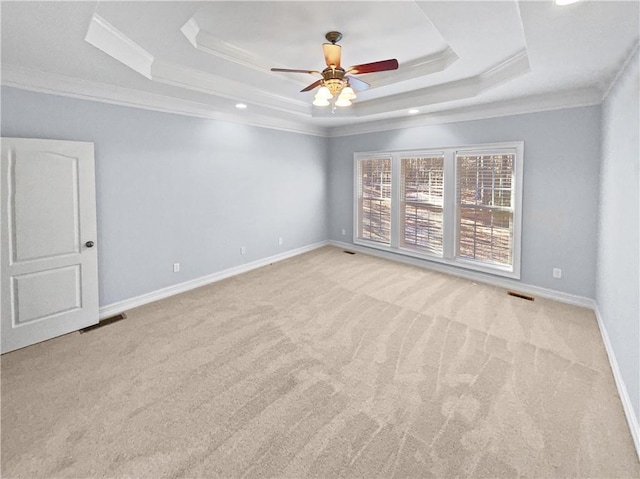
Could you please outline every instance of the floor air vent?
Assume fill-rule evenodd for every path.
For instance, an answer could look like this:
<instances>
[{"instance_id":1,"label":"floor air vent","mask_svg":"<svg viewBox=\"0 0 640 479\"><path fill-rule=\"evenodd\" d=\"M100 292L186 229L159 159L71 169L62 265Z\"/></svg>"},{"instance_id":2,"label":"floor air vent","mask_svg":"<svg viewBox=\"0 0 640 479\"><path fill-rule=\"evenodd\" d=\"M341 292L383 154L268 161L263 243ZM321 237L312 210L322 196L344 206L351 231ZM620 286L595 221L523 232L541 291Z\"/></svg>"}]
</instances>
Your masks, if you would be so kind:
<instances>
[{"instance_id":1,"label":"floor air vent","mask_svg":"<svg viewBox=\"0 0 640 479\"><path fill-rule=\"evenodd\" d=\"M357 253L350 251L344 250L343 252L347 254L355 255Z\"/></svg>"},{"instance_id":2,"label":"floor air vent","mask_svg":"<svg viewBox=\"0 0 640 479\"><path fill-rule=\"evenodd\" d=\"M511 296L523 299L530 301L534 301L534 297L520 293L512 291L507 291L507 294Z\"/></svg>"},{"instance_id":3,"label":"floor air vent","mask_svg":"<svg viewBox=\"0 0 640 479\"><path fill-rule=\"evenodd\" d=\"M80 331L81 334L109 325L113 323L121 320L126 319L126 315L123 313L112 317L101 320L96 324L82 329Z\"/></svg>"}]
</instances>

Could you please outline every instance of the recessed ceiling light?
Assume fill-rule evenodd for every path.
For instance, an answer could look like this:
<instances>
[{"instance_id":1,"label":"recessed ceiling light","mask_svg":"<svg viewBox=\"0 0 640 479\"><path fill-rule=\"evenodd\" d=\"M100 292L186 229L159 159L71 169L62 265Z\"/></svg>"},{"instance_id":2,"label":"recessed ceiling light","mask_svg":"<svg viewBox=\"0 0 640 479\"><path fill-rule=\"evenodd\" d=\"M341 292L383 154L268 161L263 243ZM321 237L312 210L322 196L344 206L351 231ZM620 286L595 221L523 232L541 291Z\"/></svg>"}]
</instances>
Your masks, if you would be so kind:
<instances>
[{"instance_id":1,"label":"recessed ceiling light","mask_svg":"<svg viewBox=\"0 0 640 479\"><path fill-rule=\"evenodd\" d=\"M408 110L408 113L411 114L415 114L419 113L419 110L417 109L412 109Z\"/></svg>"},{"instance_id":2,"label":"recessed ceiling light","mask_svg":"<svg viewBox=\"0 0 640 479\"><path fill-rule=\"evenodd\" d=\"M247 107L247 105L243 103L238 103L234 106L238 109L246 109Z\"/></svg>"},{"instance_id":3,"label":"recessed ceiling light","mask_svg":"<svg viewBox=\"0 0 640 479\"><path fill-rule=\"evenodd\" d=\"M556 5L560 6L564 6L579 2L580 0L554 0Z\"/></svg>"}]
</instances>

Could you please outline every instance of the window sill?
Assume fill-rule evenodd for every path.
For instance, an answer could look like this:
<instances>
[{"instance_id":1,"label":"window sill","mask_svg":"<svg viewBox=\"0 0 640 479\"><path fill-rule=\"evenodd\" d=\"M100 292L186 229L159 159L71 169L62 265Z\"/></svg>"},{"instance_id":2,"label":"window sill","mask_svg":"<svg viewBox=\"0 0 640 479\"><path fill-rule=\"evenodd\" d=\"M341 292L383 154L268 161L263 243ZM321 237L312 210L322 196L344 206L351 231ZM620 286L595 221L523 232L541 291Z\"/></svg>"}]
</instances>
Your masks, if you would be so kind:
<instances>
[{"instance_id":1,"label":"window sill","mask_svg":"<svg viewBox=\"0 0 640 479\"><path fill-rule=\"evenodd\" d=\"M489 265L469 260L458 258L445 258L416 251L412 249L400 247L396 248L383 244L359 239L355 239L353 244L379 250L398 255L446 265L466 270L478 272L514 279L520 279L520 274L518 270L507 267Z\"/></svg>"}]
</instances>

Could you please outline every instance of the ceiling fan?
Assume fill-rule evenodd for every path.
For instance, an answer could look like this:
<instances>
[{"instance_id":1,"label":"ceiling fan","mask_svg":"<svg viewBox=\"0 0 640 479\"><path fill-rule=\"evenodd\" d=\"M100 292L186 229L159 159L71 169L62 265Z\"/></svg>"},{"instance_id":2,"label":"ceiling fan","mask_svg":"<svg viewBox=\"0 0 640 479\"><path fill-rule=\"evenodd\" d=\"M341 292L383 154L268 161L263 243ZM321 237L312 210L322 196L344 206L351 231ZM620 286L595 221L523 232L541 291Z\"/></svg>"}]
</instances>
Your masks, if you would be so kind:
<instances>
[{"instance_id":1,"label":"ceiling fan","mask_svg":"<svg viewBox=\"0 0 640 479\"><path fill-rule=\"evenodd\" d=\"M305 73L322 76L323 77L304 88L301 92L309 91L319 86L321 87L315 96L313 104L317 106L329 106L329 99L338 99L333 101L333 105L341 107L351 105L351 100L356 98L355 90L362 91L369 88L370 84L353 76L359 74L364 74L398 69L398 63L397 59L391 59L352 66L346 69L341 67L341 46L335 43L342 39L342 33L335 31L331 31L324 36L330 43L323 43L323 51L327 67L322 71L295 69L271 68L272 72L282 72Z\"/></svg>"}]
</instances>

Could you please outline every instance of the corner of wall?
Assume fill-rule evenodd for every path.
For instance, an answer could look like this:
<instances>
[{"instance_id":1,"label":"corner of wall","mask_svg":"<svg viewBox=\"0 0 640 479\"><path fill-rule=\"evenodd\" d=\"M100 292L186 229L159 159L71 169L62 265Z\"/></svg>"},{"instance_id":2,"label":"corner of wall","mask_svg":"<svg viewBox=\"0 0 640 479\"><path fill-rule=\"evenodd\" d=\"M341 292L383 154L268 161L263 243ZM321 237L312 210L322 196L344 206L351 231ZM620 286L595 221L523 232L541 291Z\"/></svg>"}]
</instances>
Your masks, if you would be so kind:
<instances>
[{"instance_id":1,"label":"corner of wall","mask_svg":"<svg viewBox=\"0 0 640 479\"><path fill-rule=\"evenodd\" d=\"M617 360L616 354L607 332L603 318L596 302L594 302L593 308L596 316L597 322L603 341L609 361L611 369L620 398L626 418L639 460L640 460L640 424L633 405L633 401L629 394Z\"/></svg>"},{"instance_id":2,"label":"corner of wall","mask_svg":"<svg viewBox=\"0 0 640 479\"><path fill-rule=\"evenodd\" d=\"M599 166L595 294L594 310L636 450L640 460L640 357L629 357L628 351L640 351L640 310L632 298L640 298L640 250L637 240L621 241L619 221L620 216L630 217L629 224L625 224L624 231L640 228L640 209L632 213L634 206L638 208L637 196L640 189L640 177L635 184L629 183L629 175L637 172L640 153L640 105L638 101L638 88L640 73L640 50L637 42L607 88L600 106L599 143L600 162ZM638 264L634 266L630 260L634 255L638 257ZM633 281L638 282L637 291L633 290Z\"/></svg>"},{"instance_id":3,"label":"corner of wall","mask_svg":"<svg viewBox=\"0 0 640 479\"><path fill-rule=\"evenodd\" d=\"M330 199L331 195L329 193L331 181L331 138L327 136L323 138L323 150L325 170L324 172L325 176L325 239L330 240L331 222L331 203Z\"/></svg>"}]
</instances>

